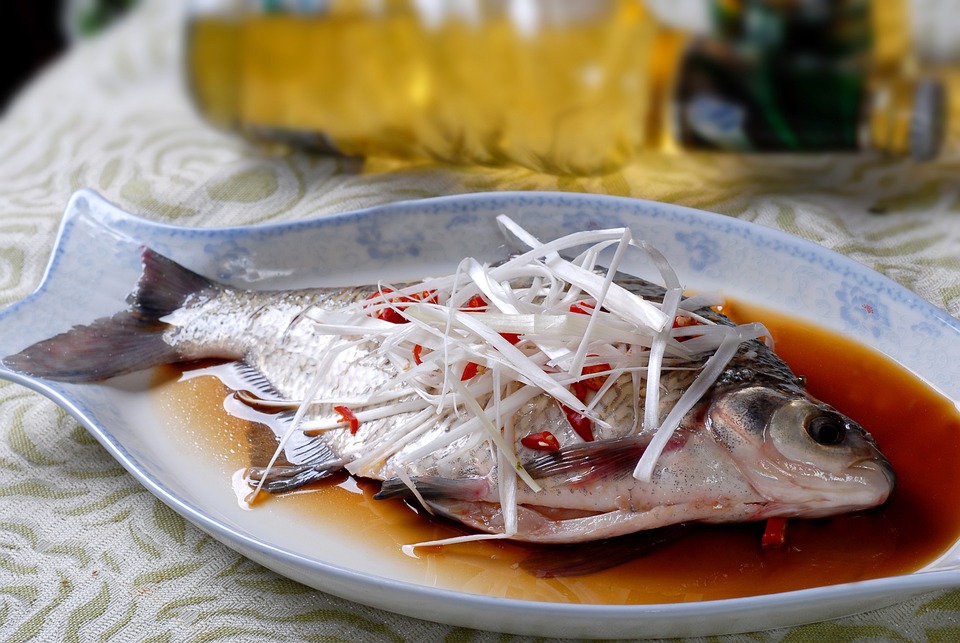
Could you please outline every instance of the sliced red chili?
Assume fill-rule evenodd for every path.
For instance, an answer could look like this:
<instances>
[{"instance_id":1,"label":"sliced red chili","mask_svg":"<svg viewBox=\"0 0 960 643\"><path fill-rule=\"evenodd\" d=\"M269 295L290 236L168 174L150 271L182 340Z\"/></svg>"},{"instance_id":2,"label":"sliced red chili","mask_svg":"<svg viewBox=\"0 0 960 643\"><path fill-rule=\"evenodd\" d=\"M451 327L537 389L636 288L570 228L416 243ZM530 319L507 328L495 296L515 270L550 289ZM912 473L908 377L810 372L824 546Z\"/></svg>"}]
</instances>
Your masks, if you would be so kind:
<instances>
[{"instance_id":1,"label":"sliced red chili","mask_svg":"<svg viewBox=\"0 0 960 643\"><path fill-rule=\"evenodd\" d=\"M461 377L461 381L466 381L473 378L477 374L479 367L477 363L473 362L468 362L464 368Z\"/></svg>"},{"instance_id":2,"label":"sliced red chili","mask_svg":"<svg viewBox=\"0 0 960 643\"><path fill-rule=\"evenodd\" d=\"M590 315L596 307L595 301L584 300L572 303L569 308L571 313L584 314Z\"/></svg>"},{"instance_id":3,"label":"sliced red chili","mask_svg":"<svg viewBox=\"0 0 960 643\"><path fill-rule=\"evenodd\" d=\"M518 344L521 340L520 334L514 333L500 332L502 333L498 333L511 344L514 345Z\"/></svg>"},{"instance_id":4,"label":"sliced red chili","mask_svg":"<svg viewBox=\"0 0 960 643\"><path fill-rule=\"evenodd\" d=\"M544 431L525 436L521 438L521 444L526 447L531 449L545 451L555 451L559 449L560 445L556 437L548 431Z\"/></svg>"},{"instance_id":5,"label":"sliced red chili","mask_svg":"<svg viewBox=\"0 0 960 643\"><path fill-rule=\"evenodd\" d=\"M417 365L422 365L422 360L421 356L423 347L419 344L415 344L413 348L413 356L414 360Z\"/></svg>"},{"instance_id":6,"label":"sliced red chili","mask_svg":"<svg viewBox=\"0 0 960 643\"><path fill-rule=\"evenodd\" d=\"M761 541L761 549L765 551L771 550L782 549L786 542L786 537L787 519L783 517L774 517L767 520L764 532Z\"/></svg>"},{"instance_id":7,"label":"sliced red chili","mask_svg":"<svg viewBox=\"0 0 960 643\"><path fill-rule=\"evenodd\" d=\"M673 328L678 328L702 325L698 321L690 317L677 315L674 319L673 324ZM696 336L683 336L681 337L676 337L677 341L685 341Z\"/></svg>"},{"instance_id":8,"label":"sliced red chili","mask_svg":"<svg viewBox=\"0 0 960 643\"><path fill-rule=\"evenodd\" d=\"M372 300L377 300L390 301L390 299L386 296L393 292L393 289L387 288L383 288L367 296L367 300L375 304L376 303L380 303ZM395 311L389 308L385 308L383 309L373 309L368 312L369 316L379 319L385 319L385 316L395 316L399 317ZM398 323L391 319L387 321L394 321L394 323ZM400 317L401 322L405 320Z\"/></svg>"},{"instance_id":9,"label":"sliced red chili","mask_svg":"<svg viewBox=\"0 0 960 643\"><path fill-rule=\"evenodd\" d=\"M400 312L403 308L386 307L376 311L374 316L378 319L396 324L408 323L408 320Z\"/></svg>"},{"instance_id":10,"label":"sliced red chili","mask_svg":"<svg viewBox=\"0 0 960 643\"><path fill-rule=\"evenodd\" d=\"M481 295L475 295L465 304L464 309L474 313L487 308L489 304Z\"/></svg>"},{"instance_id":11,"label":"sliced red chili","mask_svg":"<svg viewBox=\"0 0 960 643\"><path fill-rule=\"evenodd\" d=\"M414 300L418 300L427 303L436 304L439 302L437 290L426 290L412 296Z\"/></svg>"},{"instance_id":12,"label":"sliced red chili","mask_svg":"<svg viewBox=\"0 0 960 643\"><path fill-rule=\"evenodd\" d=\"M607 379L606 376L598 376L583 379L580 383L590 390L595 391L599 391ZM582 368L582 374L588 375L596 373L607 372L611 370L611 365L607 363L600 363L602 364L587 365Z\"/></svg>"},{"instance_id":13,"label":"sliced red chili","mask_svg":"<svg viewBox=\"0 0 960 643\"><path fill-rule=\"evenodd\" d=\"M342 420L348 422L351 434L355 434L359 427L359 420L353 412L348 407L340 405L333 408L340 415Z\"/></svg>"},{"instance_id":14,"label":"sliced red chili","mask_svg":"<svg viewBox=\"0 0 960 643\"><path fill-rule=\"evenodd\" d=\"M409 321L400 312L407 307L399 305L402 302L415 302L422 301L428 303L437 303L438 301L436 290L426 290L418 293L414 293L407 295L402 295L395 297L386 297L394 290L387 288L383 288L382 290L372 294L368 299L371 300L381 299L392 306L382 308L371 311L371 315L376 318L393 323L406 323Z\"/></svg>"},{"instance_id":15,"label":"sliced red chili","mask_svg":"<svg viewBox=\"0 0 960 643\"><path fill-rule=\"evenodd\" d=\"M581 381L573 381L570 386L571 391L576 398L582 402L586 403L590 389Z\"/></svg>"},{"instance_id":16,"label":"sliced red chili","mask_svg":"<svg viewBox=\"0 0 960 643\"><path fill-rule=\"evenodd\" d=\"M588 418L575 410L565 405L561 405L567 419L574 431L585 441L589 442L594 440L592 425L592 421Z\"/></svg>"},{"instance_id":17,"label":"sliced red chili","mask_svg":"<svg viewBox=\"0 0 960 643\"><path fill-rule=\"evenodd\" d=\"M606 380L606 376L598 376L596 377L588 377L571 383L570 388L575 397L582 402L586 402L590 391L598 392ZM609 363L604 363L600 364L583 366L582 373L588 375L595 373L606 372L612 369Z\"/></svg>"}]
</instances>

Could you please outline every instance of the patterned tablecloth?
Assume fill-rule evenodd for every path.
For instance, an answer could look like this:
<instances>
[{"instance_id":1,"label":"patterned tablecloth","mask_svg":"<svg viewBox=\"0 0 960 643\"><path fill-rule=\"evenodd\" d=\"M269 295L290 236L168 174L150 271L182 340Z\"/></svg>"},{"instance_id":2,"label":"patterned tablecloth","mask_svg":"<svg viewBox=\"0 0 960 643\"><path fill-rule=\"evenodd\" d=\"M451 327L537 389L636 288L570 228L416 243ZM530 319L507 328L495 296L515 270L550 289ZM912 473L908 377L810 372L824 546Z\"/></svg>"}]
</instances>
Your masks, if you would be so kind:
<instances>
[{"instance_id":1,"label":"patterned tablecloth","mask_svg":"<svg viewBox=\"0 0 960 643\"><path fill-rule=\"evenodd\" d=\"M73 191L88 186L128 210L152 219L192 226L236 225L297 220L402 200L490 190L564 190L623 195L693 206L777 228L829 247L889 276L956 317L960 309L960 150L950 148L942 160L925 165L867 157L645 156L621 172L594 178L554 177L519 169L381 166L374 171L342 160L296 155L281 158L263 155L203 123L189 106L180 74L182 4L168 0L153 0L100 38L80 44L21 94L0 123L0 307L27 296L40 281L65 204ZM0 382L0 638L5 640L158 641L268 640L519 641L525 638L459 629L379 611L304 587L253 564L192 526L149 494L72 418L46 399L19 386ZM960 590L913 597L895 606L830 622L729 637L731 641L835 639L957 640L960 635Z\"/></svg>"}]
</instances>

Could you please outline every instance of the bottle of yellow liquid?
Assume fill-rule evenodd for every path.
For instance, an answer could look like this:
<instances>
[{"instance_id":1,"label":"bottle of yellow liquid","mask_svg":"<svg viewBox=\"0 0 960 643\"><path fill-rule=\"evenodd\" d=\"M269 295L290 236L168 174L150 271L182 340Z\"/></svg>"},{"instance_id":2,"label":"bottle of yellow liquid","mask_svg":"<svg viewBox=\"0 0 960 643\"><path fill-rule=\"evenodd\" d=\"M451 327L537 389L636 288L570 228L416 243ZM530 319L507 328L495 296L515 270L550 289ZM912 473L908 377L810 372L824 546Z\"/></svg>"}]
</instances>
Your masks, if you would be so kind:
<instances>
[{"instance_id":1,"label":"bottle of yellow liquid","mask_svg":"<svg viewBox=\"0 0 960 643\"><path fill-rule=\"evenodd\" d=\"M935 83L894 76L875 78L858 68L838 71L826 67L803 81L844 90L831 97L809 97L809 108L796 104L794 94L765 96L786 82L770 83L772 70L736 56L719 45L662 25L641 0L206 0L196 3L189 27L186 63L195 103L209 121L259 139L294 142L353 156L381 156L486 165L515 164L557 174L595 174L616 170L642 149L703 148L745 151L806 151L876 149L922 158L935 153L942 128L942 101ZM766 73L768 88L752 79ZM834 128L844 136L821 136Z\"/></svg>"}]
</instances>

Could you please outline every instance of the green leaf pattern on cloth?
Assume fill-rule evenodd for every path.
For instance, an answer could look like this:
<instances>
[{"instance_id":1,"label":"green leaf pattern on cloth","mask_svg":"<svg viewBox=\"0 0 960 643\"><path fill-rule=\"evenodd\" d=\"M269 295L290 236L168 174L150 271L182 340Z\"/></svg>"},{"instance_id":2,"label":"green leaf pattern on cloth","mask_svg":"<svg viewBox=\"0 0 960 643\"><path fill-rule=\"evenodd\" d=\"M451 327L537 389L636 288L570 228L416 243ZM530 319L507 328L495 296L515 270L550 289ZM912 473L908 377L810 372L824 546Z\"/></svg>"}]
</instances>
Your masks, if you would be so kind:
<instances>
[{"instance_id":1,"label":"green leaf pattern on cloth","mask_svg":"<svg viewBox=\"0 0 960 643\"><path fill-rule=\"evenodd\" d=\"M402 200L489 190L557 190L601 193L665 201L710 210L777 228L837 250L887 275L958 317L960 311L960 149L950 148L942 161L926 165L869 157L740 157L724 155L664 156L647 152L623 170L606 176L578 178L547 176L520 168L473 168L357 161L304 155L271 157L202 122L190 107L179 70L184 2L149 0L105 34L82 42L27 88L0 121L0 306L26 297L41 280L64 206L73 190L90 186L128 210L155 220L200 227L300 220ZM16 385L0 382L0 639L12 641L428 641L453 643L544 640L461 629L391 614L309 589L252 563L195 528L144 490L69 416L47 400ZM960 591L905 598L892 607L831 622L708 640L765 641L957 640L960 635ZM928 3L949 13L944 3Z\"/></svg>"}]
</instances>

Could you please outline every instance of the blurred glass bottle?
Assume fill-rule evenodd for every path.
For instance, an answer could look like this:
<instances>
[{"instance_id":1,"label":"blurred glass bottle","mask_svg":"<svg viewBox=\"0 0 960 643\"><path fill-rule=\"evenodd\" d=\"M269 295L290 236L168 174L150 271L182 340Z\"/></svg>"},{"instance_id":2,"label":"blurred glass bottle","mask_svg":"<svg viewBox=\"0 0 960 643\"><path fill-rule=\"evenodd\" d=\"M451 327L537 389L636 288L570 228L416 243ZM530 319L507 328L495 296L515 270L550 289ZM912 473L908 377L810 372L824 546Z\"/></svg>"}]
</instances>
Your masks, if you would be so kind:
<instances>
[{"instance_id":1,"label":"blurred glass bottle","mask_svg":"<svg viewBox=\"0 0 960 643\"><path fill-rule=\"evenodd\" d=\"M847 151L873 149L925 159L935 155L942 132L942 100L937 83L898 74L871 75L863 65L818 65L816 75L803 81L804 94L793 91L803 74L779 78L764 56L747 56L717 39L698 38L665 25L638 0L195 0L189 26L186 62L194 102L210 121L260 140L289 142L350 155L439 160L483 165L516 164L557 174L596 174L616 170L642 149L722 149L734 151Z\"/></svg>"}]
</instances>

